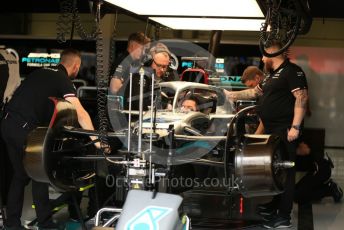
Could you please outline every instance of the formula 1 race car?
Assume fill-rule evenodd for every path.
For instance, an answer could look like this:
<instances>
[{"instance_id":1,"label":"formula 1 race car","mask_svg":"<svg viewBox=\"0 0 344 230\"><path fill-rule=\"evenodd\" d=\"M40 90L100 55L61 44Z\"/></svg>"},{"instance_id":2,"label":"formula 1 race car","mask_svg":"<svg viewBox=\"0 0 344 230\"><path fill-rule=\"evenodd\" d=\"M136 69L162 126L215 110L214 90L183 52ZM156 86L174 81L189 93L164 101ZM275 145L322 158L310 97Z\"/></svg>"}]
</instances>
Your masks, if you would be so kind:
<instances>
[{"instance_id":1,"label":"formula 1 race car","mask_svg":"<svg viewBox=\"0 0 344 230\"><path fill-rule=\"evenodd\" d=\"M105 160L115 166L121 167L122 174L117 176L122 177L125 184L122 188L128 191L135 189L153 191L153 198L156 191L178 194L194 188L196 186L174 186L168 183L175 178L188 178L198 183L204 183L195 179L205 178L204 171L213 178L221 179L232 182L219 186L228 194L240 193L247 197L273 195L282 192L285 178L285 168L292 167L292 163L285 161L283 151L279 141L279 137L274 135L254 135L246 133L247 117L252 117L255 106L245 108L237 113L231 103L226 100L222 89L213 86L188 82L168 82L159 84L152 93L159 96L153 97L148 111L139 113L139 119L133 122L129 119L128 128L106 133L106 139L122 141L122 149L113 149L113 154L100 154L92 147L93 142L88 141L88 136L97 136L101 139L102 132L78 129L75 109L66 101L54 99L55 105L55 111L49 127L39 127L32 131L28 137L24 164L29 176L38 181L47 182L60 191L75 191L81 186L93 183L93 178L96 172L90 162ZM188 112L182 111L180 107L183 99L190 94L198 95L200 99L199 111ZM117 109L113 111L116 115L123 114L125 119L136 112L132 111L122 111ZM164 105L158 110L158 102Z\"/></svg>"}]
</instances>

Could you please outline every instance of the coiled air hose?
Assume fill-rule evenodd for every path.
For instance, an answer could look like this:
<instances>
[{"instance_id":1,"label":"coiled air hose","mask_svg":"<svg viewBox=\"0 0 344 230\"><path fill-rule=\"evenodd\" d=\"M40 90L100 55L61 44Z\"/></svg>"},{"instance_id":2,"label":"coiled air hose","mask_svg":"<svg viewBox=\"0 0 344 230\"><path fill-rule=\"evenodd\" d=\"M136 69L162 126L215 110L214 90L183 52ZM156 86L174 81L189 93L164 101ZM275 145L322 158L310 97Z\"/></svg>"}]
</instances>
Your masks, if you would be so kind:
<instances>
[{"instance_id":1,"label":"coiled air hose","mask_svg":"<svg viewBox=\"0 0 344 230\"><path fill-rule=\"evenodd\" d=\"M60 43L65 43L67 39L66 40L66 35L71 33L72 28L73 14L72 15L73 7L73 1L71 0L61 0L60 3L60 14L57 21L57 41Z\"/></svg>"}]
</instances>

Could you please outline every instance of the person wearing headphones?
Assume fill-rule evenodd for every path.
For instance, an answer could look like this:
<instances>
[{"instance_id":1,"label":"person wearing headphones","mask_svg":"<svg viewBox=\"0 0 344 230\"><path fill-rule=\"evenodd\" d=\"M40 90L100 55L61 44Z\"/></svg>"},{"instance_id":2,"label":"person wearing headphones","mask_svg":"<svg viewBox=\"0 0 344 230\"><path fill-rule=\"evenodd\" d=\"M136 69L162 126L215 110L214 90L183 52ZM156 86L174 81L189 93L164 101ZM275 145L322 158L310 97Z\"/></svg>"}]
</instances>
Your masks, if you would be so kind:
<instances>
[{"instance_id":1,"label":"person wearing headphones","mask_svg":"<svg viewBox=\"0 0 344 230\"><path fill-rule=\"evenodd\" d=\"M158 42L160 43L157 43L150 49L151 63L150 67L152 68L155 74L156 80L157 83L162 82L174 81L178 81L179 79L178 75L170 71L171 53L168 48L165 44Z\"/></svg>"},{"instance_id":2,"label":"person wearing headphones","mask_svg":"<svg viewBox=\"0 0 344 230\"><path fill-rule=\"evenodd\" d=\"M124 105L124 109L129 109L129 103L131 100L132 106L132 110L139 110L139 104L140 96L139 98L140 88L140 71L142 67L144 71L143 94L143 109L147 110L150 103L151 87L151 78L154 73L154 84L162 82L172 81L179 80L174 74L169 74L170 66L171 54L167 46L162 43L158 42L152 46L147 55L143 59L143 66L138 66L137 68L132 68L132 90L130 96L130 84L129 77L123 80L123 85L116 95L123 96Z\"/></svg>"}]
</instances>

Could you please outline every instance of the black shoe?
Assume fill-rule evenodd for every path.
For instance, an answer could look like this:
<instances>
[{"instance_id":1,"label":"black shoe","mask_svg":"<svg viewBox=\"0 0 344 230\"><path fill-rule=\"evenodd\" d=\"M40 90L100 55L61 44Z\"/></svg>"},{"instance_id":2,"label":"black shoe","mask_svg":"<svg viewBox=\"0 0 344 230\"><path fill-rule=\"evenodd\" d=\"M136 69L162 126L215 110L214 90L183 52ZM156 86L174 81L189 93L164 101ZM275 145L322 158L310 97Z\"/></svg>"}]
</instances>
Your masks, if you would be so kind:
<instances>
[{"instance_id":1,"label":"black shoe","mask_svg":"<svg viewBox=\"0 0 344 230\"><path fill-rule=\"evenodd\" d=\"M261 215L263 221L268 222L269 222L277 217L277 210L276 213L274 213L270 215Z\"/></svg>"},{"instance_id":2,"label":"black shoe","mask_svg":"<svg viewBox=\"0 0 344 230\"><path fill-rule=\"evenodd\" d=\"M280 216L274 216L276 217L269 221L263 224L263 227L268 229L275 228L279 229L280 228L290 228L292 225L290 219L291 218L288 218Z\"/></svg>"},{"instance_id":3,"label":"black shoe","mask_svg":"<svg viewBox=\"0 0 344 230\"><path fill-rule=\"evenodd\" d=\"M268 203L264 204L261 204L257 206L257 214L258 214L263 217L268 217L268 218L277 214L277 209L271 204L273 203Z\"/></svg>"},{"instance_id":4,"label":"black shoe","mask_svg":"<svg viewBox=\"0 0 344 230\"><path fill-rule=\"evenodd\" d=\"M264 211L268 209L271 210L271 209L275 209L275 207L273 203L271 202L266 203L257 205L257 211Z\"/></svg>"},{"instance_id":5,"label":"black shoe","mask_svg":"<svg viewBox=\"0 0 344 230\"><path fill-rule=\"evenodd\" d=\"M343 192L339 185L338 185L333 181L332 180L329 182L330 190L331 194L333 198L336 203L340 202L343 197Z\"/></svg>"}]
</instances>

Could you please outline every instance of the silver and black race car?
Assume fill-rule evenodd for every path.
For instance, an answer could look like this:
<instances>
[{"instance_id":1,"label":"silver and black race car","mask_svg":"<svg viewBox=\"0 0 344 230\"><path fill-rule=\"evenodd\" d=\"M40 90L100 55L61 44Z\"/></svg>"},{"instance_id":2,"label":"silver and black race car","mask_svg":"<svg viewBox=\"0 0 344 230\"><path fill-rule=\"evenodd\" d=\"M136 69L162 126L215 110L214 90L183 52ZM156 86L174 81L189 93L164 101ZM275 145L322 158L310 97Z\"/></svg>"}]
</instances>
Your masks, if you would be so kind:
<instances>
[{"instance_id":1,"label":"silver and black race car","mask_svg":"<svg viewBox=\"0 0 344 230\"><path fill-rule=\"evenodd\" d=\"M175 135L188 135L192 136L211 135L223 136L227 131L227 125L234 116L234 109L232 104L226 99L222 89L214 86L199 83L177 81L173 82L168 82L160 83L158 89L161 93L162 101L164 101L164 109L157 110L154 114L153 119L154 130L161 136L166 136L168 128L173 124ZM198 111L186 112L181 109L183 100L189 95L193 95L197 97L199 102ZM143 124L144 132L147 132L150 127L150 113L146 112L143 118Z\"/></svg>"}]
</instances>

